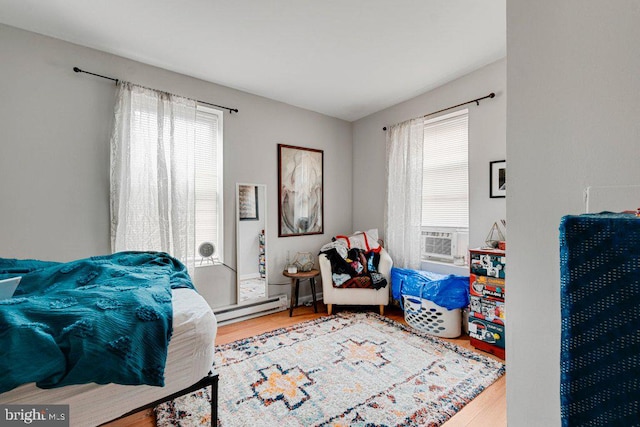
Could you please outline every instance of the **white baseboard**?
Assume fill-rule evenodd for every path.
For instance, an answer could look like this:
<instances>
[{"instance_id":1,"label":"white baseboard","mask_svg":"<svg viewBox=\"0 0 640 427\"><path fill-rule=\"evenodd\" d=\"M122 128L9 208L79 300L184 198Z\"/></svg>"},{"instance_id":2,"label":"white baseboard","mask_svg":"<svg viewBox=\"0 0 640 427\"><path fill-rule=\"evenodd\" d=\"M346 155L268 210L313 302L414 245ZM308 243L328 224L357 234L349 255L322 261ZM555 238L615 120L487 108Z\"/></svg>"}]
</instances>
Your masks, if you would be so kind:
<instances>
[{"instance_id":1,"label":"white baseboard","mask_svg":"<svg viewBox=\"0 0 640 427\"><path fill-rule=\"evenodd\" d=\"M252 304L236 306L231 306L219 308L213 310L218 324L220 326L274 313L290 309L290 301L285 293L271 297L263 301ZM301 295L298 300L299 305L313 305L313 299L312 295ZM320 305L323 298L322 291L316 295L316 300Z\"/></svg>"},{"instance_id":2,"label":"white baseboard","mask_svg":"<svg viewBox=\"0 0 640 427\"><path fill-rule=\"evenodd\" d=\"M312 306L313 302L313 298L312 295L302 295L304 296L300 296L298 300L299 304L306 304L310 303ZM322 292L316 294L316 301L320 301L324 298Z\"/></svg>"},{"instance_id":3,"label":"white baseboard","mask_svg":"<svg viewBox=\"0 0 640 427\"><path fill-rule=\"evenodd\" d=\"M222 325L236 322L285 310L289 308L289 305L287 295L279 295L270 297L263 301L257 302L252 304L240 305L216 309L213 309L218 325Z\"/></svg>"}]
</instances>

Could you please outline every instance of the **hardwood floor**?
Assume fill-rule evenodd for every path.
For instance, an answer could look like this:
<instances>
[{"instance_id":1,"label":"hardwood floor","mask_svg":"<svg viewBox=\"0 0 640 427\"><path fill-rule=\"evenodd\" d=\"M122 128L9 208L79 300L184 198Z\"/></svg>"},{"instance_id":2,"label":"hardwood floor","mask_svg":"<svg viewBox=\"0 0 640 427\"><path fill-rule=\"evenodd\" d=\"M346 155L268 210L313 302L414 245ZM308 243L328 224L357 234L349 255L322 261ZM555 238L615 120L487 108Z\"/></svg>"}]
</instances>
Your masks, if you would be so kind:
<instances>
[{"instance_id":1,"label":"hardwood floor","mask_svg":"<svg viewBox=\"0 0 640 427\"><path fill-rule=\"evenodd\" d=\"M496 427L506 426L506 374L489 387L444 424L445 427L469 426L478 427L490 426ZM217 345L223 344L256 335L279 328L314 319L327 315L326 308L323 304L319 303L319 313L315 314L312 307L298 307L294 309L293 317L289 317L289 310L219 327L216 340ZM117 422L109 424L110 427L155 427L155 420L152 411L142 413L138 413ZM446 339L449 341L487 356L500 360L492 355L475 349L470 345L468 337L463 336L456 339ZM399 308L390 307L385 310L385 316L389 318L405 324L403 312ZM366 309L377 312L377 307L345 307L339 306L334 308L339 312L345 310L362 310Z\"/></svg>"}]
</instances>

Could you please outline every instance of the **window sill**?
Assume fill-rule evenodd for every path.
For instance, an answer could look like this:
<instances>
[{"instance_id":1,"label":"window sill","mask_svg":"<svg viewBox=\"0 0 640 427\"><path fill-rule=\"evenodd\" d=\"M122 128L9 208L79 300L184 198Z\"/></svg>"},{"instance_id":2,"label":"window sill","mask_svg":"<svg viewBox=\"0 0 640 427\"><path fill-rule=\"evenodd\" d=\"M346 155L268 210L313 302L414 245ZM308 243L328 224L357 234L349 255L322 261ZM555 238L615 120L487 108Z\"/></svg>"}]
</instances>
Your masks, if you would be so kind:
<instances>
[{"instance_id":1,"label":"window sill","mask_svg":"<svg viewBox=\"0 0 640 427\"><path fill-rule=\"evenodd\" d=\"M195 268L202 268L216 266L222 266L223 264L222 262L218 260L208 261L204 261L196 260L195 263Z\"/></svg>"},{"instance_id":2,"label":"window sill","mask_svg":"<svg viewBox=\"0 0 640 427\"><path fill-rule=\"evenodd\" d=\"M469 265L456 265L452 263L430 260L421 260L421 269L423 270L432 272L440 274L452 274L464 276L469 276Z\"/></svg>"}]
</instances>

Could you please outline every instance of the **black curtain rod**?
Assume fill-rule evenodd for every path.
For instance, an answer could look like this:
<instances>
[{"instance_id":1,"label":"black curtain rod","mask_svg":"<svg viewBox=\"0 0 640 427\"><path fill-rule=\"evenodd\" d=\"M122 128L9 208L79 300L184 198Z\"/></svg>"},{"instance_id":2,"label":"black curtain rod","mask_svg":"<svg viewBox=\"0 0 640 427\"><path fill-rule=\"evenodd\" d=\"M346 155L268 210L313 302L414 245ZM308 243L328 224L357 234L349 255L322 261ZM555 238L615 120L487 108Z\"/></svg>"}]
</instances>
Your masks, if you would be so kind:
<instances>
[{"instance_id":1,"label":"black curtain rod","mask_svg":"<svg viewBox=\"0 0 640 427\"><path fill-rule=\"evenodd\" d=\"M96 76L102 78L114 81L117 84L119 81L119 79L114 78L86 71L81 69L77 67L73 67L73 71L77 73L84 73ZM216 107L227 110L231 113L238 113L239 109L227 107L198 100L194 100L198 103Z\"/></svg>"},{"instance_id":2,"label":"black curtain rod","mask_svg":"<svg viewBox=\"0 0 640 427\"><path fill-rule=\"evenodd\" d=\"M489 98L493 98L495 97L495 93L491 92L489 95L472 100L453 106L442 109L422 116L423 118L443 112L452 109L469 104L475 102L479 107L479 101ZM383 131L387 130L387 126L383 127Z\"/></svg>"}]
</instances>

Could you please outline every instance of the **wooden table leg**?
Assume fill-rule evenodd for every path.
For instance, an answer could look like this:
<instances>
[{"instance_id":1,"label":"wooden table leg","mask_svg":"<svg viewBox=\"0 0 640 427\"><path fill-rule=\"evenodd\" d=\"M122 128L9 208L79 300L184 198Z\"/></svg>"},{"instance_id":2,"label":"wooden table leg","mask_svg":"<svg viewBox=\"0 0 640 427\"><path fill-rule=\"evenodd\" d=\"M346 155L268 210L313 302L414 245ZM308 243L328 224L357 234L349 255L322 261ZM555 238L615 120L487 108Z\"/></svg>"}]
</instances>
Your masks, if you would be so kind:
<instances>
[{"instance_id":1,"label":"wooden table leg","mask_svg":"<svg viewBox=\"0 0 640 427\"><path fill-rule=\"evenodd\" d=\"M314 307L314 312L317 313L318 313L316 298L315 278L313 277L310 278L310 282L311 288L313 301Z\"/></svg>"},{"instance_id":2,"label":"wooden table leg","mask_svg":"<svg viewBox=\"0 0 640 427\"><path fill-rule=\"evenodd\" d=\"M291 297L290 308L290 312L289 316L292 317L293 310L294 306L294 302L295 300L297 305L297 296L296 283L296 279L292 278L291 281Z\"/></svg>"}]
</instances>

